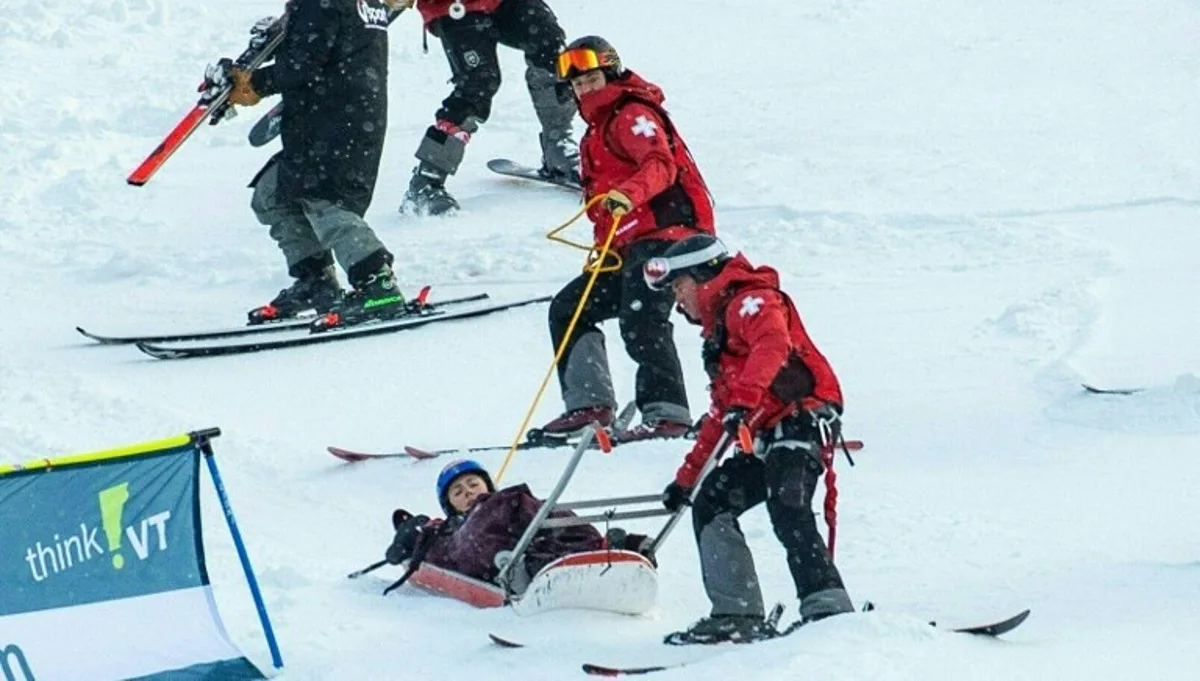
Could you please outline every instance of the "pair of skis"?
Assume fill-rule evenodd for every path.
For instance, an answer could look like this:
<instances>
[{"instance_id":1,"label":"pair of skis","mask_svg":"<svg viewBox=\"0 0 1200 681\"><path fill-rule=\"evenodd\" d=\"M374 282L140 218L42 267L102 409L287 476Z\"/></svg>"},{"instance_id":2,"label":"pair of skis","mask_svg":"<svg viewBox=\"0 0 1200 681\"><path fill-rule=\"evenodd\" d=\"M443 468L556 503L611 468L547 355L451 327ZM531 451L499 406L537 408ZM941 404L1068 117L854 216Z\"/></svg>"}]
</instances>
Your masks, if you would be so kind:
<instances>
[{"instance_id":1,"label":"pair of skis","mask_svg":"<svg viewBox=\"0 0 1200 681\"><path fill-rule=\"evenodd\" d=\"M582 671L589 675L605 677L615 677L641 675L684 667L704 661L708 657L700 659L661 665L639 666L611 666L588 663L582 664ZM1009 618L995 622L976 626L948 629L953 633L995 638L1010 632L1022 624L1029 616L1030 610L1026 609ZM523 644L514 640L489 633L489 638L493 644L503 648L516 649L525 647ZM794 625L783 629L777 635L760 640L768 641L792 634L803 627ZM782 613L782 606L776 606L768 617L768 623L773 629ZM936 623L929 624L936 627Z\"/></svg>"},{"instance_id":2,"label":"pair of skis","mask_svg":"<svg viewBox=\"0 0 1200 681\"><path fill-rule=\"evenodd\" d=\"M416 298L408 303L409 308L405 315L388 321L370 322L319 333L309 332L310 319L299 319L215 330L160 334L104 335L76 327L78 332L91 340L107 345L134 345L142 352L158 359L177 359L234 355L349 340L412 329L438 322L472 318L524 306L548 301L551 297L545 296L470 308L460 311L453 309L458 305L486 300L490 297L485 293L437 302L426 302L430 287L426 286Z\"/></svg>"}]
</instances>

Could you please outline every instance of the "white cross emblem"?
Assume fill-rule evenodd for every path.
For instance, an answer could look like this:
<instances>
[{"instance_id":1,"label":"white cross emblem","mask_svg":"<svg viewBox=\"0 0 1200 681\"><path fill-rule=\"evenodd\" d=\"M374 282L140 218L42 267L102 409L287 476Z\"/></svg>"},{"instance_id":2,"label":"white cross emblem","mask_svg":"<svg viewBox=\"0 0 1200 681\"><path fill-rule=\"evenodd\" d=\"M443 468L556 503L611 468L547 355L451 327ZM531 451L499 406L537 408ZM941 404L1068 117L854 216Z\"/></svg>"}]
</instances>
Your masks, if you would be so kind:
<instances>
[{"instance_id":1,"label":"white cross emblem","mask_svg":"<svg viewBox=\"0 0 1200 681\"><path fill-rule=\"evenodd\" d=\"M641 135L650 138L656 136L657 123L648 119L643 115L639 115L635 120L635 124L631 127L631 131L636 135Z\"/></svg>"},{"instance_id":2,"label":"white cross emblem","mask_svg":"<svg viewBox=\"0 0 1200 681\"><path fill-rule=\"evenodd\" d=\"M764 303L764 299L760 297L752 296L750 297L744 298L739 312L740 317L744 317L757 314Z\"/></svg>"}]
</instances>

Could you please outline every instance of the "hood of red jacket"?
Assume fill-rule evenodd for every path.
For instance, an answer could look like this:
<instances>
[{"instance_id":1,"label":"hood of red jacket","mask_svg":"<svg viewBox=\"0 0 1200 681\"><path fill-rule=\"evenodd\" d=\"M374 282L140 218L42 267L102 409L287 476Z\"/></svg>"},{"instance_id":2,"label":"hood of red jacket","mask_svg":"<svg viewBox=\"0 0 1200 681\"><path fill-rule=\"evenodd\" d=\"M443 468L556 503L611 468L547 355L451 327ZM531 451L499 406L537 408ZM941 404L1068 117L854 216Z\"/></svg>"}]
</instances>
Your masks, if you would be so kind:
<instances>
[{"instance_id":1,"label":"hood of red jacket","mask_svg":"<svg viewBox=\"0 0 1200 681\"><path fill-rule=\"evenodd\" d=\"M622 78L610 82L602 89L578 97L580 115L590 126L606 118L617 101L626 95L630 95L645 99L661 106L665 100L665 96L658 86L644 79L632 71L627 70Z\"/></svg>"},{"instance_id":2,"label":"hood of red jacket","mask_svg":"<svg viewBox=\"0 0 1200 681\"><path fill-rule=\"evenodd\" d=\"M753 266L740 251L728 262L717 276L697 287L697 292L703 329L707 333L713 329L717 321L715 317L717 310L725 304L740 290L748 288L779 288L779 276L776 270L768 266Z\"/></svg>"}]
</instances>

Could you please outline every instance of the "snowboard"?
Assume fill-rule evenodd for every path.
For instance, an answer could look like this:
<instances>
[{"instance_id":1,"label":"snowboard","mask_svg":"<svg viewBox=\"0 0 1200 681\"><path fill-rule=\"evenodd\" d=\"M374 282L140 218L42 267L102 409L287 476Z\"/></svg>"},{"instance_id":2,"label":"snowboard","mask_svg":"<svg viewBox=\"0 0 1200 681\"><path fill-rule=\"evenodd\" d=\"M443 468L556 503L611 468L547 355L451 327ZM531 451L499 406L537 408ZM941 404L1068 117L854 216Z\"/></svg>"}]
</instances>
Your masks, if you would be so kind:
<instances>
[{"instance_id":1,"label":"snowboard","mask_svg":"<svg viewBox=\"0 0 1200 681\"><path fill-rule=\"evenodd\" d=\"M494 172L505 176L539 182L582 192L582 186L565 178L543 176L538 169L508 159L498 158L487 161L487 167Z\"/></svg>"}]
</instances>

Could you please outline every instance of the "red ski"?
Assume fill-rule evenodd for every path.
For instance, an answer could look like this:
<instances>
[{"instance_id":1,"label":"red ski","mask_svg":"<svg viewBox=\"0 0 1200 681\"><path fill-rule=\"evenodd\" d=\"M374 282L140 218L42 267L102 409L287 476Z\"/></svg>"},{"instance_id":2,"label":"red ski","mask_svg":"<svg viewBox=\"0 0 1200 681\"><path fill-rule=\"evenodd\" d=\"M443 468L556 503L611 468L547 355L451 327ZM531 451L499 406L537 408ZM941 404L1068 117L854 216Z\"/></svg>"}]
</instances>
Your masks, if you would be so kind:
<instances>
[{"instance_id":1,"label":"red ski","mask_svg":"<svg viewBox=\"0 0 1200 681\"><path fill-rule=\"evenodd\" d=\"M199 88L204 94L196 104L154 150L127 178L127 183L134 186L144 186L162 166L207 119L211 118L210 124L214 125L225 118L231 106L227 101L233 89L232 82L227 82L214 96L208 91L214 83L206 78ZM236 67L252 71L268 60L282 40L285 29L285 17L261 21L251 29L250 46L235 60L222 60L224 67Z\"/></svg>"}]
</instances>

